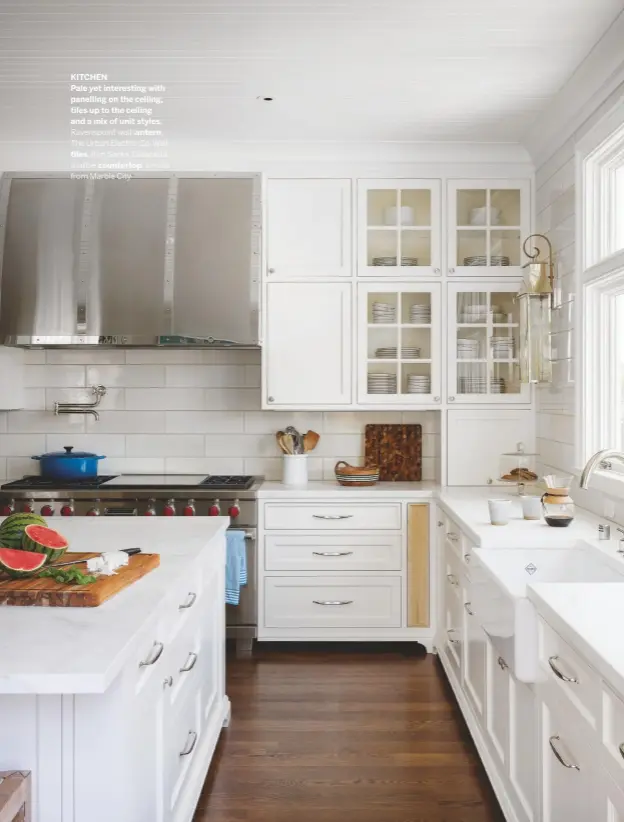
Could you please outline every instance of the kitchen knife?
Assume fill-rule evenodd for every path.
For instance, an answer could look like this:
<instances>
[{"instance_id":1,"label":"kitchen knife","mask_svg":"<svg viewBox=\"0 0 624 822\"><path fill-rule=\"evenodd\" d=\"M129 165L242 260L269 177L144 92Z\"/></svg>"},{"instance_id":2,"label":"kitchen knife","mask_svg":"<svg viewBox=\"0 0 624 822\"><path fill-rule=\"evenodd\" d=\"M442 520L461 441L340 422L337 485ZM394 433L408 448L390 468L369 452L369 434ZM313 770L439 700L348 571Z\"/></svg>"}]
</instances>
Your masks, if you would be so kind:
<instances>
[{"instance_id":1,"label":"kitchen knife","mask_svg":"<svg viewBox=\"0 0 624 822\"><path fill-rule=\"evenodd\" d=\"M58 568L72 565L81 564L87 562L87 559L80 560L68 561L52 565L46 566L48 568ZM123 552L131 556L142 552L140 547L132 547L134 548L123 549L119 549Z\"/></svg>"}]
</instances>

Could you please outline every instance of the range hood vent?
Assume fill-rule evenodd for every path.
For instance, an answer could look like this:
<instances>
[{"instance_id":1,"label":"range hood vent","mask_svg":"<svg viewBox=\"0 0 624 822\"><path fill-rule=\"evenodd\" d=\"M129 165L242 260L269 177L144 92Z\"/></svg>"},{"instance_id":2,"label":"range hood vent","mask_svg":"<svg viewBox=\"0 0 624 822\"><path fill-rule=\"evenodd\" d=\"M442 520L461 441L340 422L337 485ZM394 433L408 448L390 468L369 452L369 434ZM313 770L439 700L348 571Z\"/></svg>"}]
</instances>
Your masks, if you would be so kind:
<instances>
[{"instance_id":1,"label":"range hood vent","mask_svg":"<svg viewBox=\"0 0 624 822\"><path fill-rule=\"evenodd\" d=\"M258 347L261 240L260 175L254 174L136 176L128 180L73 179L68 176L38 176L4 175L0 187L0 224L5 227L0 237L0 344L28 347L139 346Z\"/></svg>"}]
</instances>

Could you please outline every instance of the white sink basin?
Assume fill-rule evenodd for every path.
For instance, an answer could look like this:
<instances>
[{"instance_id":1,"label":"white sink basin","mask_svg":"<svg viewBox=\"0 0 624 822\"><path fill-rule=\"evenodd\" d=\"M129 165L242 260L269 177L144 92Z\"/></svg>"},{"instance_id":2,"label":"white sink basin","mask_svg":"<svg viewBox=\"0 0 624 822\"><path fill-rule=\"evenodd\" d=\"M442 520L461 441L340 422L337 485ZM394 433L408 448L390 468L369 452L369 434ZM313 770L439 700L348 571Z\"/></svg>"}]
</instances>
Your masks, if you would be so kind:
<instances>
[{"instance_id":1,"label":"white sink basin","mask_svg":"<svg viewBox=\"0 0 624 822\"><path fill-rule=\"evenodd\" d=\"M518 549L475 549L470 587L470 601L477 617L498 652L505 660L519 680L526 682L536 682L538 677L537 614L527 596L527 588L531 583L608 582L624 582L624 561L621 568L608 558L595 555L590 549L577 547L569 549L536 548Z\"/></svg>"}]
</instances>

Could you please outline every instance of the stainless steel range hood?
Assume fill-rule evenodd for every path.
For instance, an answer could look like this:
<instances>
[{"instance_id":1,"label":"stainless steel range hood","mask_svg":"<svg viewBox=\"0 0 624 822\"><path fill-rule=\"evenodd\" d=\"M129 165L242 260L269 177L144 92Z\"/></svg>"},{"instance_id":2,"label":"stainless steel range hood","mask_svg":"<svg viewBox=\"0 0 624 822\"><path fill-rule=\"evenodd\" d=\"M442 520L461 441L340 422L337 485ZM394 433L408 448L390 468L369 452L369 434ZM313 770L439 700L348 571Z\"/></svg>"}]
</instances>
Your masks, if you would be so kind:
<instances>
[{"instance_id":1,"label":"stainless steel range hood","mask_svg":"<svg viewBox=\"0 0 624 822\"><path fill-rule=\"evenodd\" d=\"M260 174L175 175L112 179L72 179L67 176L4 175L0 183L0 295L0 344L17 346L166 346L257 347L258 335L261 225Z\"/></svg>"}]
</instances>

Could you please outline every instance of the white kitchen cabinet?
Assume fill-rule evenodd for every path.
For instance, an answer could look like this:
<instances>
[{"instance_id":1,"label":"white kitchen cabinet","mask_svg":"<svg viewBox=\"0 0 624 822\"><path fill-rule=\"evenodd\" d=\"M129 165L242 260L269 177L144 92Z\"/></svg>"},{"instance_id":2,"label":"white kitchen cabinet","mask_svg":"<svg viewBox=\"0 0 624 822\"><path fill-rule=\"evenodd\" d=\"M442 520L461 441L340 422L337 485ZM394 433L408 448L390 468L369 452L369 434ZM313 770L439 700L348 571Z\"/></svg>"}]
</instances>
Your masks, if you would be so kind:
<instances>
[{"instance_id":1,"label":"white kitchen cabinet","mask_svg":"<svg viewBox=\"0 0 624 822\"><path fill-rule=\"evenodd\" d=\"M468 591L465 586L462 590L463 595L464 621L464 686L477 716L482 722L484 718L486 698L486 666L487 646L486 637L468 597Z\"/></svg>"},{"instance_id":2,"label":"white kitchen cabinet","mask_svg":"<svg viewBox=\"0 0 624 822\"><path fill-rule=\"evenodd\" d=\"M372 276L378 279L385 275L392 277L423 275L428 277L441 275L440 231L441 215L440 199L441 187L440 180L390 179L358 180L358 275L363 276Z\"/></svg>"},{"instance_id":3,"label":"white kitchen cabinet","mask_svg":"<svg viewBox=\"0 0 624 822\"><path fill-rule=\"evenodd\" d=\"M463 615L463 607L457 580L453 574L447 575L445 587L444 610L444 627L443 642L456 677L461 682L462 661L464 644Z\"/></svg>"},{"instance_id":4,"label":"white kitchen cabinet","mask_svg":"<svg viewBox=\"0 0 624 822\"><path fill-rule=\"evenodd\" d=\"M486 641L486 730L491 749L502 767L506 769L508 765L509 755L509 691L510 675L506 661L498 653L489 640Z\"/></svg>"},{"instance_id":5,"label":"white kitchen cabinet","mask_svg":"<svg viewBox=\"0 0 624 822\"><path fill-rule=\"evenodd\" d=\"M448 187L448 272L450 276L475 276L475 270L478 276L518 276L523 263L522 242L530 233L530 180L476 180L449 180Z\"/></svg>"},{"instance_id":6,"label":"white kitchen cabinet","mask_svg":"<svg viewBox=\"0 0 624 822\"><path fill-rule=\"evenodd\" d=\"M514 299L520 287L520 279L504 280L474 280L448 284L448 345L447 394L449 403L477 404L528 404L531 400L530 386L519 381L519 305Z\"/></svg>"},{"instance_id":7,"label":"white kitchen cabinet","mask_svg":"<svg viewBox=\"0 0 624 822\"><path fill-rule=\"evenodd\" d=\"M441 401L442 356L441 351L441 285L437 283L421 283L380 282L358 284L358 403L365 405L399 405L403 406L438 405ZM382 388L385 393L375 393ZM379 385L381 379L388 381Z\"/></svg>"},{"instance_id":8,"label":"white kitchen cabinet","mask_svg":"<svg viewBox=\"0 0 624 822\"><path fill-rule=\"evenodd\" d=\"M266 285L266 333L263 354L263 408L294 407L308 408L349 405L352 397L351 384L351 285L337 283L271 282Z\"/></svg>"},{"instance_id":9,"label":"white kitchen cabinet","mask_svg":"<svg viewBox=\"0 0 624 822\"><path fill-rule=\"evenodd\" d=\"M24 380L24 350L0 346L0 410L22 409L25 405Z\"/></svg>"},{"instance_id":10,"label":"white kitchen cabinet","mask_svg":"<svg viewBox=\"0 0 624 822\"><path fill-rule=\"evenodd\" d=\"M538 748L538 725L537 702L533 689L526 684L518 681L510 673L509 682L509 778L514 790L513 798L516 805L519 818L527 822L535 822L538 818L538 763L536 755Z\"/></svg>"},{"instance_id":11,"label":"white kitchen cabinet","mask_svg":"<svg viewBox=\"0 0 624 822\"><path fill-rule=\"evenodd\" d=\"M267 279L276 280L346 277L351 275L352 221L351 216L351 179L269 179L267 183Z\"/></svg>"},{"instance_id":12,"label":"white kitchen cabinet","mask_svg":"<svg viewBox=\"0 0 624 822\"><path fill-rule=\"evenodd\" d=\"M518 442L522 442L527 452L533 451L535 444L535 414L529 409L499 409L495 410L454 408L448 411L447 428L447 483L451 486L482 486L488 484L504 484L499 479L501 471L501 454L515 451Z\"/></svg>"},{"instance_id":13,"label":"white kitchen cabinet","mask_svg":"<svg viewBox=\"0 0 624 822\"><path fill-rule=\"evenodd\" d=\"M591 818L593 822L624 822L624 790L606 772L602 774L602 779L598 787L599 793L599 804Z\"/></svg>"}]
</instances>

